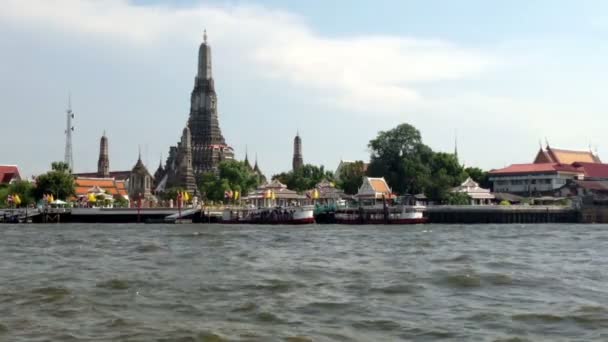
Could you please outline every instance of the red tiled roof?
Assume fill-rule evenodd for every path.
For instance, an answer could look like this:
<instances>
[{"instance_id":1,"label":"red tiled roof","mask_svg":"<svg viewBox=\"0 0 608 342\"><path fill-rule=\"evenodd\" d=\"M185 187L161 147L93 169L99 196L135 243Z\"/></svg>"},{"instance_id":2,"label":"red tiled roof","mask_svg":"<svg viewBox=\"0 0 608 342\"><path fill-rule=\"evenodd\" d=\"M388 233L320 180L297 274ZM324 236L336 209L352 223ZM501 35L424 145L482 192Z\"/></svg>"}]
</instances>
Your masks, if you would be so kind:
<instances>
[{"instance_id":1,"label":"red tiled roof","mask_svg":"<svg viewBox=\"0 0 608 342\"><path fill-rule=\"evenodd\" d=\"M20 180L21 179L19 171L17 166L13 165L0 165L0 184L5 184L10 182L14 179Z\"/></svg>"},{"instance_id":2,"label":"red tiled roof","mask_svg":"<svg viewBox=\"0 0 608 342\"><path fill-rule=\"evenodd\" d=\"M489 172L492 175L522 174L539 173L547 173L564 172L579 173L583 173L582 169L571 165L554 163L547 163L535 164L513 164L505 168L493 170Z\"/></svg>"},{"instance_id":3,"label":"red tiled roof","mask_svg":"<svg viewBox=\"0 0 608 342\"><path fill-rule=\"evenodd\" d=\"M113 195L119 195L126 196L127 194L126 186L124 181L118 181L111 178L94 178L76 177L75 182L76 187L75 188L76 195L85 195L93 188L97 187L103 190L107 193Z\"/></svg>"},{"instance_id":4,"label":"red tiled roof","mask_svg":"<svg viewBox=\"0 0 608 342\"><path fill-rule=\"evenodd\" d=\"M608 179L608 164L588 163L574 163L573 166L580 167L584 169L584 173L586 178L604 179Z\"/></svg>"}]
</instances>

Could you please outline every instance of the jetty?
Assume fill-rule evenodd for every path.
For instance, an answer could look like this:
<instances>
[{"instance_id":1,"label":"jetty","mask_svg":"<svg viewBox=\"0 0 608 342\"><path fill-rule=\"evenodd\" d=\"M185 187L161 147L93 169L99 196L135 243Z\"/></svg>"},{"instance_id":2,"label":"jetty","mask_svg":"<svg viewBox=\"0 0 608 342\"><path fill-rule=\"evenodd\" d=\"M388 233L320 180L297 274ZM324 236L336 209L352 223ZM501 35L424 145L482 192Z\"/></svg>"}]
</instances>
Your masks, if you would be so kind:
<instances>
[{"instance_id":1,"label":"jetty","mask_svg":"<svg viewBox=\"0 0 608 342\"><path fill-rule=\"evenodd\" d=\"M510 206L490 205L483 206L463 205L447 206L440 205L438 206L427 206L425 214L429 219L429 223L463 223L467 224L482 223L501 223L505 224L516 223L576 223L580 221L580 211L575 208L568 206L544 206L514 205Z\"/></svg>"}]
</instances>

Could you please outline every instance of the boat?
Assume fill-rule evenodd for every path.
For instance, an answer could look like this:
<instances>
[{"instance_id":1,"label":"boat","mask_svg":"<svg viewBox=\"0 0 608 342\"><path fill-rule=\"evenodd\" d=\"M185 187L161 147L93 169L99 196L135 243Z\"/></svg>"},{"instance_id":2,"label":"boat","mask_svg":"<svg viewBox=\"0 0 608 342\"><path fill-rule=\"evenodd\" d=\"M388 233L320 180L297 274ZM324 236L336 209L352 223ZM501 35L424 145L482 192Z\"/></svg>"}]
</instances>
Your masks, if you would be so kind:
<instances>
[{"instance_id":1,"label":"boat","mask_svg":"<svg viewBox=\"0 0 608 342\"><path fill-rule=\"evenodd\" d=\"M262 207L258 208L252 207L236 207L224 209L220 223L229 224L269 224L286 225L309 224L315 223L314 214L314 206L309 205L303 206L292 206Z\"/></svg>"},{"instance_id":2,"label":"boat","mask_svg":"<svg viewBox=\"0 0 608 342\"><path fill-rule=\"evenodd\" d=\"M400 225L409 224L420 224L425 223L429 220L423 214L426 207L422 205L401 205L383 205L363 206L337 209L335 213L335 222L339 224L396 224Z\"/></svg>"}]
</instances>

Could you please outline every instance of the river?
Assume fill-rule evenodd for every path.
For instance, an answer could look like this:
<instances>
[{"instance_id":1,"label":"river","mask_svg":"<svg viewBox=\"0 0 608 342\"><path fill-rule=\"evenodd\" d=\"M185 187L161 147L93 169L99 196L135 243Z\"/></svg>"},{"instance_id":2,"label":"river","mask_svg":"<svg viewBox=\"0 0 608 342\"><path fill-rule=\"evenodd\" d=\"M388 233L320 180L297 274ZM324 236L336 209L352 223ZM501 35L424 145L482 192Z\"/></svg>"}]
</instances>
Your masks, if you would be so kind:
<instances>
[{"instance_id":1,"label":"river","mask_svg":"<svg viewBox=\"0 0 608 342\"><path fill-rule=\"evenodd\" d=\"M63 224L55 225L0 225L0 341L435 341L608 341L608 225L468 225L364 226L315 225L296 227L193 225L97 225Z\"/></svg>"}]
</instances>

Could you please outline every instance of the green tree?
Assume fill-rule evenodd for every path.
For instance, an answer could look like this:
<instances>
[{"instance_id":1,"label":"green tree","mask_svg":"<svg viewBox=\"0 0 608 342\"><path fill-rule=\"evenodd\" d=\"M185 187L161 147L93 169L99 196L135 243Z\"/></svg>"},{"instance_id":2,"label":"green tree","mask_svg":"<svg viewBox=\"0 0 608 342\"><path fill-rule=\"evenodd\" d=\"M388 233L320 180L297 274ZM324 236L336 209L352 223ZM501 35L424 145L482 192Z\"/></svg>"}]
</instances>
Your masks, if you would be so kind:
<instances>
[{"instance_id":1,"label":"green tree","mask_svg":"<svg viewBox=\"0 0 608 342\"><path fill-rule=\"evenodd\" d=\"M218 175L211 173L205 173L200 176L199 184L199 188L202 195L202 198L208 200L216 202L225 201L225 192L231 190L229 182L225 179L221 179Z\"/></svg>"},{"instance_id":2,"label":"green tree","mask_svg":"<svg viewBox=\"0 0 608 342\"><path fill-rule=\"evenodd\" d=\"M17 194L21 200L20 206L24 206L32 204L35 204L35 187L33 183L26 181L22 180L20 181L16 181L10 184L0 187L0 207L6 207L8 204L7 200L9 195L13 195Z\"/></svg>"},{"instance_id":3,"label":"green tree","mask_svg":"<svg viewBox=\"0 0 608 342\"><path fill-rule=\"evenodd\" d=\"M427 187L426 193L427 197L437 202L444 203L448 200L448 195L453 187L457 186L465 180L467 176L462 166L459 164L457 159L453 153L434 152L430 162L430 170L431 172L430 181Z\"/></svg>"},{"instance_id":4,"label":"green tree","mask_svg":"<svg viewBox=\"0 0 608 342\"><path fill-rule=\"evenodd\" d=\"M362 183L364 177L366 173L365 168L363 161L355 161L357 162L346 164L341 170L339 179L337 179L337 186L343 190L347 194L356 194Z\"/></svg>"},{"instance_id":5,"label":"green tree","mask_svg":"<svg viewBox=\"0 0 608 342\"><path fill-rule=\"evenodd\" d=\"M429 181L428 177L430 173L429 162L432 157L432 150L422 143L420 132L412 126L404 123L389 131L381 131L376 138L370 141L368 146L371 152L371 160L368 169L368 175L372 177L384 177L395 193L405 194L409 193L413 194L423 192L426 186Z\"/></svg>"},{"instance_id":6,"label":"green tree","mask_svg":"<svg viewBox=\"0 0 608 342\"><path fill-rule=\"evenodd\" d=\"M124 208L128 207L129 203L127 199L125 199L122 195L118 195L118 194L113 196L114 200L114 207L120 208Z\"/></svg>"},{"instance_id":7,"label":"green tree","mask_svg":"<svg viewBox=\"0 0 608 342\"><path fill-rule=\"evenodd\" d=\"M309 164L302 165L303 166L291 171L278 174L272 177L273 180L278 180L290 189L301 193L314 187L320 182L324 180L333 181L333 172L325 170L324 166L317 166Z\"/></svg>"},{"instance_id":8,"label":"green tree","mask_svg":"<svg viewBox=\"0 0 608 342\"><path fill-rule=\"evenodd\" d=\"M450 205L470 205L471 203L471 199L469 195L465 193L459 192L451 192L447 194L446 194L444 203Z\"/></svg>"},{"instance_id":9,"label":"green tree","mask_svg":"<svg viewBox=\"0 0 608 342\"><path fill-rule=\"evenodd\" d=\"M44 194L52 194L57 199L61 198L66 199L70 196L74 195L75 191L75 187L74 178L70 172L67 164L60 162L54 162L52 165L52 170L36 178L36 187L35 192L36 198L42 198Z\"/></svg>"},{"instance_id":10,"label":"green tree","mask_svg":"<svg viewBox=\"0 0 608 342\"><path fill-rule=\"evenodd\" d=\"M477 167L466 167L465 171L469 177L479 184L479 186L483 188L490 189L492 185L489 179L489 175L488 172L481 169Z\"/></svg>"},{"instance_id":11,"label":"green tree","mask_svg":"<svg viewBox=\"0 0 608 342\"><path fill-rule=\"evenodd\" d=\"M244 162L233 160L227 160L219 164L219 178L222 180L226 180L229 186L229 190L238 191L243 195L247 195L252 190L258 186L259 180L257 176Z\"/></svg>"}]
</instances>

